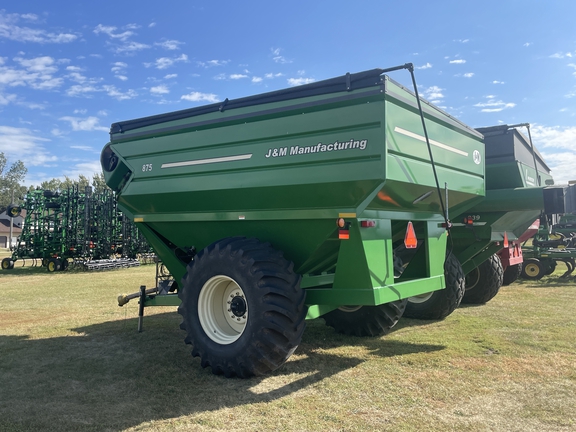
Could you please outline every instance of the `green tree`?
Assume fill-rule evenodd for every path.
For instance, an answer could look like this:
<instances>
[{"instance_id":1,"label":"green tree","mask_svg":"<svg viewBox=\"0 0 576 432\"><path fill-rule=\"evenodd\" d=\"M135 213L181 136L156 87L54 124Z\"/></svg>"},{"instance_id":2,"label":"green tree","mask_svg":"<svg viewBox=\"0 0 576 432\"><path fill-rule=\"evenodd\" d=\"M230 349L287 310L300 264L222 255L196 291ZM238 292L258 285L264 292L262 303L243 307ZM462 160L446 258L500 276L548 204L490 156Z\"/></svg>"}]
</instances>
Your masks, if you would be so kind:
<instances>
[{"instance_id":1,"label":"green tree","mask_svg":"<svg viewBox=\"0 0 576 432\"><path fill-rule=\"evenodd\" d=\"M95 174L92 180L92 186L94 190L95 193L102 193L106 190L110 189L107 185L105 181L105 179L103 173L98 173L100 174Z\"/></svg>"},{"instance_id":2,"label":"green tree","mask_svg":"<svg viewBox=\"0 0 576 432\"><path fill-rule=\"evenodd\" d=\"M27 169L22 161L18 160L15 162L7 169L8 165L8 160L2 151L0 153L0 212L6 210L7 206L12 203L12 193L14 197L14 203L18 204L22 202L22 198L28 189L26 187L21 185L27 172Z\"/></svg>"},{"instance_id":3,"label":"green tree","mask_svg":"<svg viewBox=\"0 0 576 432\"><path fill-rule=\"evenodd\" d=\"M92 179L81 174L78 179L71 178L66 175L64 181L57 178L42 182L38 188L44 190L58 191L62 192L70 188L77 187L80 192L84 192L87 186L91 186L94 193L101 193L105 190L109 189L105 182L104 175L100 173L101 174L95 174ZM28 190L33 190L38 187L32 187Z\"/></svg>"},{"instance_id":4,"label":"green tree","mask_svg":"<svg viewBox=\"0 0 576 432\"><path fill-rule=\"evenodd\" d=\"M61 187L62 181L56 178L53 179L48 181L43 181L40 185L40 189L45 190L57 191L61 190Z\"/></svg>"}]
</instances>

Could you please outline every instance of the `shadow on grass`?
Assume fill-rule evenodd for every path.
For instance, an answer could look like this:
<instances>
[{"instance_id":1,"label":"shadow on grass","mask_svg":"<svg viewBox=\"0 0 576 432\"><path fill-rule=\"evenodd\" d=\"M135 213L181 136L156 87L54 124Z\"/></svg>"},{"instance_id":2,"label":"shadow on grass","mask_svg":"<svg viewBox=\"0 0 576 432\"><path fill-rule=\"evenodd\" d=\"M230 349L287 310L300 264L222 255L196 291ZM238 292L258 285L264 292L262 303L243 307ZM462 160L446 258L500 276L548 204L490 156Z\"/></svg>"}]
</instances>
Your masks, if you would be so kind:
<instances>
[{"instance_id":1,"label":"shadow on grass","mask_svg":"<svg viewBox=\"0 0 576 432\"><path fill-rule=\"evenodd\" d=\"M36 274L52 274L47 271L46 267L41 266L40 261L41 260L37 260L36 264L33 264L33 260L27 260L24 262L21 260L17 260L15 263L14 268L9 270L0 270L0 274L3 277L17 277L25 275Z\"/></svg>"},{"instance_id":2,"label":"shadow on grass","mask_svg":"<svg viewBox=\"0 0 576 432\"><path fill-rule=\"evenodd\" d=\"M212 375L209 369L201 369L199 359L190 357L190 347L183 342L184 332L177 330L181 318L175 313L162 313L145 317L143 333L137 333L137 319L107 322L75 329L71 336L45 339L30 339L25 336L0 336L0 429L9 431L26 430L119 430L153 421L194 415L229 407L269 402L299 391L366 361L354 355L354 347L364 347L372 355L387 357L442 350L443 346L407 343L379 338L357 338L337 334L320 320L309 322L302 342L295 354L283 367L268 376L243 380ZM343 346L353 349L331 353L331 349ZM350 356L339 353L352 352Z\"/></svg>"},{"instance_id":3,"label":"shadow on grass","mask_svg":"<svg viewBox=\"0 0 576 432\"><path fill-rule=\"evenodd\" d=\"M563 273L554 274L549 276L545 276L541 279L537 280L520 279L514 284L509 286L512 287L515 285L526 288L546 288L559 287L570 286L574 287L576 280L576 275L572 275L565 277L561 277Z\"/></svg>"}]
</instances>

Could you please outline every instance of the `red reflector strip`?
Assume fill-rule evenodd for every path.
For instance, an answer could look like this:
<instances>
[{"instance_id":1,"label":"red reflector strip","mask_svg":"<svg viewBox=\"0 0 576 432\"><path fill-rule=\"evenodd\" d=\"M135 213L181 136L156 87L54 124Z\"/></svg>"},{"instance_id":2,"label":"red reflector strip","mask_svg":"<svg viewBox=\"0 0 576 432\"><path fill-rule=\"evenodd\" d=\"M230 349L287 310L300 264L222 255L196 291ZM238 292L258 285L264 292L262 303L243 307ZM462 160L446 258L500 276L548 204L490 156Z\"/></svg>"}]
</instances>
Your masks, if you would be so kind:
<instances>
[{"instance_id":1,"label":"red reflector strip","mask_svg":"<svg viewBox=\"0 0 576 432\"><path fill-rule=\"evenodd\" d=\"M405 246L407 249L416 248L417 246L417 240L415 232L413 225L411 221L408 222L408 223L404 241Z\"/></svg>"},{"instance_id":2,"label":"red reflector strip","mask_svg":"<svg viewBox=\"0 0 576 432\"><path fill-rule=\"evenodd\" d=\"M349 230L341 230L343 229L339 230L339 239L345 240L343 239L349 239Z\"/></svg>"},{"instance_id":3,"label":"red reflector strip","mask_svg":"<svg viewBox=\"0 0 576 432\"><path fill-rule=\"evenodd\" d=\"M360 224L362 228L375 227L376 225L376 221L372 220L362 220Z\"/></svg>"},{"instance_id":4,"label":"red reflector strip","mask_svg":"<svg viewBox=\"0 0 576 432\"><path fill-rule=\"evenodd\" d=\"M510 247L509 246L508 237L506 232L505 231L504 236L503 247L506 248Z\"/></svg>"}]
</instances>

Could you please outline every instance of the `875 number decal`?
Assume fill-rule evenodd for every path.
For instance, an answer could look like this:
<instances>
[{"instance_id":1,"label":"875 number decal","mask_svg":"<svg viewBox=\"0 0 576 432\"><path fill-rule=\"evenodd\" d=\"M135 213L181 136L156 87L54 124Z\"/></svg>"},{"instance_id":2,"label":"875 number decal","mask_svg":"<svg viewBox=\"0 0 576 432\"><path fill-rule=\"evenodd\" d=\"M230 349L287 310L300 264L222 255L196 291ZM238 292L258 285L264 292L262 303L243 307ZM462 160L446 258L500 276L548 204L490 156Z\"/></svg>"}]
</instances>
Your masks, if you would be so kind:
<instances>
[{"instance_id":1,"label":"875 number decal","mask_svg":"<svg viewBox=\"0 0 576 432\"><path fill-rule=\"evenodd\" d=\"M152 164L150 163L148 164L143 164L142 168L142 172L147 172L152 171Z\"/></svg>"}]
</instances>

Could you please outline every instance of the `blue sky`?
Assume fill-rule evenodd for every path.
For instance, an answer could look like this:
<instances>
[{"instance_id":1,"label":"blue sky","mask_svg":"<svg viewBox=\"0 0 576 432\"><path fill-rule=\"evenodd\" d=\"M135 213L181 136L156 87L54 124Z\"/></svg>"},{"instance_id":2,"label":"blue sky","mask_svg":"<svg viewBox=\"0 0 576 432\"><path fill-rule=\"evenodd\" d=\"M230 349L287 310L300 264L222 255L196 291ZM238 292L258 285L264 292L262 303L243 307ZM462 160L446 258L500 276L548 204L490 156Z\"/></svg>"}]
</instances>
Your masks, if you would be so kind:
<instances>
[{"instance_id":1,"label":"blue sky","mask_svg":"<svg viewBox=\"0 0 576 432\"><path fill-rule=\"evenodd\" d=\"M29 170L25 184L37 185L43 180L99 173L99 153L108 141L108 130L111 123L274 90L374 68L383 68L411 62L416 66L416 78L421 95L470 126L476 127L529 122L536 147L544 155L558 184L576 178L576 1L494 0L476 1L339 1L182 1L147 2L102 0L97 2L33 1L0 3L0 149L12 162L20 158ZM394 79L411 88L409 73L401 71L390 74Z\"/></svg>"}]
</instances>

